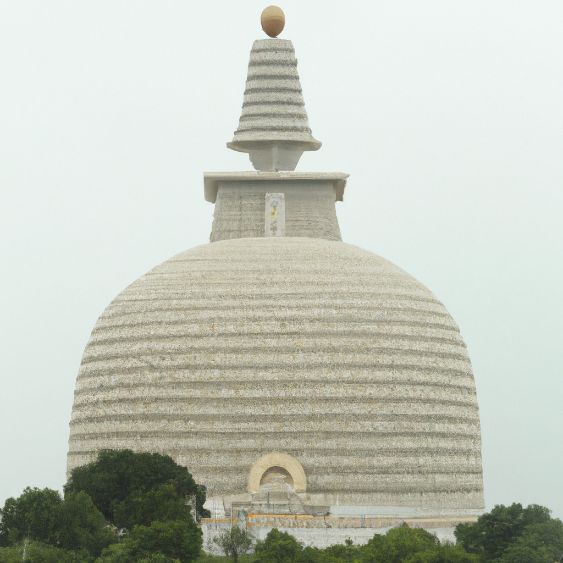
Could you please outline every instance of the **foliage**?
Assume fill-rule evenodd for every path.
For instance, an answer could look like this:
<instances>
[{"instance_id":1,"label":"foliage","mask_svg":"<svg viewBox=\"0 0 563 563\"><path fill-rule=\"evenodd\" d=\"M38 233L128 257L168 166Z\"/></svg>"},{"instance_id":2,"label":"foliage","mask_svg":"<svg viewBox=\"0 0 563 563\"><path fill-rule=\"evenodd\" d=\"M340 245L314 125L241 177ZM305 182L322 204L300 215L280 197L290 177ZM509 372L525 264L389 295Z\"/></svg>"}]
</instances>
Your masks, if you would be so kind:
<instances>
[{"instance_id":1,"label":"foliage","mask_svg":"<svg viewBox=\"0 0 563 563\"><path fill-rule=\"evenodd\" d=\"M360 554L364 548L363 546L355 546L351 539L347 539L344 544L336 544L328 547L323 550L322 549L317 557L321 557L324 559L316 559L319 561L325 561L328 563L353 562L359 558Z\"/></svg>"},{"instance_id":2,"label":"foliage","mask_svg":"<svg viewBox=\"0 0 563 563\"><path fill-rule=\"evenodd\" d=\"M256 563L292 563L299 560L303 550L302 546L294 537L287 533L281 532L274 528L267 535L265 540L257 542L255 549Z\"/></svg>"},{"instance_id":3,"label":"foliage","mask_svg":"<svg viewBox=\"0 0 563 563\"><path fill-rule=\"evenodd\" d=\"M83 550L90 554L97 555L108 545L116 539L115 533L109 528L103 516L95 506L91 498L84 491L76 494L71 493L66 496L60 507L57 521L56 542L59 546L69 550Z\"/></svg>"},{"instance_id":4,"label":"foliage","mask_svg":"<svg viewBox=\"0 0 563 563\"><path fill-rule=\"evenodd\" d=\"M146 561L167 563L177 561L184 563L195 561L198 557L202 546L201 531L193 521L168 521L164 522L156 521L149 526L137 525L131 531L120 543L112 545L106 549L98 560L101 563L127 563L133 561Z\"/></svg>"},{"instance_id":5,"label":"foliage","mask_svg":"<svg viewBox=\"0 0 563 563\"><path fill-rule=\"evenodd\" d=\"M524 530L521 536L511 545L506 549L500 561L504 563L550 563L563 559L563 525L560 520L552 519L547 522L529 525Z\"/></svg>"},{"instance_id":6,"label":"foliage","mask_svg":"<svg viewBox=\"0 0 563 563\"><path fill-rule=\"evenodd\" d=\"M96 461L74 469L68 482L65 486L65 494L83 491L88 494L105 517L119 528L130 527L137 524L146 525L167 512L176 518L180 516L177 512L178 505L170 495L171 488L161 487L166 484L175 491L178 498L195 497L197 516L208 515L203 506L205 499L205 488L196 484L191 475L186 468L175 463L171 457L159 454L143 452L139 453L128 450L105 450L100 452ZM151 501L160 500L164 505L151 507ZM142 498L147 494L150 498Z\"/></svg>"},{"instance_id":7,"label":"foliage","mask_svg":"<svg viewBox=\"0 0 563 563\"><path fill-rule=\"evenodd\" d=\"M187 505L184 497L178 494L173 484L168 483L159 485L152 489L135 491L121 502L116 503L114 511L115 523L118 527L130 529L136 525L143 525L147 526L154 521L181 520L192 520L190 509Z\"/></svg>"},{"instance_id":8,"label":"foliage","mask_svg":"<svg viewBox=\"0 0 563 563\"><path fill-rule=\"evenodd\" d=\"M226 563L227 561L231 561L231 558L223 555L215 555L202 552L197 560L196 559L197 563ZM239 563L254 563L255 560L253 555L242 555L239 559Z\"/></svg>"},{"instance_id":9,"label":"foliage","mask_svg":"<svg viewBox=\"0 0 563 563\"><path fill-rule=\"evenodd\" d=\"M121 542L113 544L104 551L99 561L117 562L140 561L163 562L196 560L202 545L201 532L193 520L190 509L186 502L187 497L194 497L200 515L204 513L205 489L197 485L186 468L178 465L168 456L148 453L136 453L129 450L107 451L100 452L98 459L92 463L74 470L65 488L66 495L88 493L99 508L115 526L129 531Z\"/></svg>"},{"instance_id":10,"label":"foliage","mask_svg":"<svg viewBox=\"0 0 563 563\"><path fill-rule=\"evenodd\" d=\"M191 521L175 521L161 522L157 521L148 526L136 526L132 531L129 538L136 543L138 551L142 554L148 554L152 552L161 553L172 558L175 558L183 562L191 561L195 561L202 547L201 530Z\"/></svg>"},{"instance_id":11,"label":"foliage","mask_svg":"<svg viewBox=\"0 0 563 563\"><path fill-rule=\"evenodd\" d=\"M59 548L39 542L23 542L15 546L0 548L0 563L19 563L24 560L34 563L83 563L90 560L84 557L84 555ZM23 558L25 551L25 560Z\"/></svg>"},{"instance_id":12,"label":"foliage","mask_svg":"<svg viewBox=\"0 0 563 563\"><path fill-rule=\"evenodd\" d=\"M405 526L390 530L386 535L376 535L364 546L355 546L350 539L344 544L333 545L324 549L302 546L292 535L273 529L263 542L257 542L254 563L361 563L365 562L386 563L477 563L480 559L475 555L466 553L462 547L446 543L442 546L435 536L421 529L411 529ZM208 560L202 557L201 561Z\"/></svg>"},{"instance_id":13,"label":"foliage","mask_svg":"<svg viewBox=\"0 0 563 563\"><path fill-rule=\"evenodd\" d=\"M367 544L363 551L361 561L367 563L401 563L408 560L409 557L419 553L436 551L440 544L436 536L420 528L410 528L406 525L391 529L385 536L376 534Z\"/></svg>"},{"instance_id":14,"label":"foliage","mask_svg":"<svg viewBox=\"0 0 563 563\"><path fill-rule=\"evenodd\" d=\"M220 555L215 555L202 552L197 560L196 559L197 563L225 563L231 560L231 558L226 556ZM243 555L239 557L239 563L254 563L255 560L253 555Z\"/></svg>"},{"instance_id":15,"label":"foliage","mask_svg":"<svg viewBox=\"0 0 563 563\"><path fill-rule=\"evenodd\" d=\"M65 488L65 497L50 489L26 489L20 497L8 499L1 512L0 535L1 545L9 546L0 551L0 561L21 560L24 542L27 555L32 549L35 555L27 557L30 561L91 562L103 551L100 561L168 563L194 561L200 553L202 544L201 531L194 521L185 497L193 497L202 514L206 490L196 484L186 468L176 465L170 457L154 454L135 454L129 450L103 452L97 462L74 470ZM117 536L98 508L103 509L116 525L131 530L121 542L116 543Z\"/></svg>"},{"instance_id":16,"label":"foliage","mask_svg":"<svg viewBox=\"0 0 563 563\"><path fill-rule=\"evenodd\" d=\"M430 550L419 552L407 558L404 562L411 563L478 563L480 559L477 555L467 553L461 546L451 545L446 543L446 544L438 546Z\"/></svg>"},{"instance_id":17,"label":"foliage","mask_svg":"<svg viewBox=\"0 0 563 563\"><path fill-rule=\"evenodd\" d=\"M247 530L237 526L233 526L228 529L223 530L218 536L214 538L213 542L220 547L222 551L236 563L238 563L240 556L246 554L251 550L253 542L253 537Z\"/></svg>"},{"instance_id":18,"label":"foliage","mask_svg":"<svg viewBox=\"0 0 563 563\"><path fill-rule=\"evenodd\" d=\"M510 506L497 505L488 513L481 516L475 524L459 524L455 532L457 540L468 552L478 554L483 561L515 562L520 561L540 562L558 560L563 554L563 525L560 520L551 518L549 509L533 504L524 509L521 504L514 503ZM534 557L528 554L535 551Z\"/></svg>"},{"instance_id":19,"label":"foliage","mask_svg":"<svg viewBox=\"0 0 563 563\"><path fill-rule=\"evenodd\" d=\"M2 511L1 533L4 545L14 546L27 540L34 540L51 546L68 550L81 551L82 561L96 556L115 539L115 535L108 527L103 515L97 510L89 496L83 493L69 495L63 500L58 492L50 489L26 488L20 497L8 499ZM41 557L48 557L48 547L35 545L34 549L42 552Z\"/></svg>"},{"instance_id":20,"label":"foliage","mask_svg":"<svg viewBox=\"0 0 563 563\"><path fill-rule=\"evenodd\" d=\"M51 489L28 488L16 499L12 498L7 499L4 506L0 511L1 520L0 525L0 545L14 545L26 538L47 543L54 543L57 526L58 510L63 501L59 493Z\"/></svg>"},{"instance_id":21,"label":"foliage","mask_svg":"<svg viewBox=\"0 0 563 563\"><path fill-rule=\"evenodd\" d=\"M349 540L343 545L334 545L324 549L304 547L291 535L272 529L265 540L257 542L255 557L247 559L256 563L399 563L552 563L563 559L563 524L559 520L550 518L549 511L542 507L533 505L525 509L516 505L510 507L497 507L490 513L482 516L476 524L459 526L456 535L470 542L476 552L467 552L461 543L454 545L447 542L442 543L433 535L422 529L412 529L405 525L391 530L385 535L376 535L364 546L356 546ZM494 547L494 541L503 541L499 557L485 554L484 549L477 551L481 544ZM220 561L226 559L207 556L200 561Z\"/></svg>"}]
</instances>

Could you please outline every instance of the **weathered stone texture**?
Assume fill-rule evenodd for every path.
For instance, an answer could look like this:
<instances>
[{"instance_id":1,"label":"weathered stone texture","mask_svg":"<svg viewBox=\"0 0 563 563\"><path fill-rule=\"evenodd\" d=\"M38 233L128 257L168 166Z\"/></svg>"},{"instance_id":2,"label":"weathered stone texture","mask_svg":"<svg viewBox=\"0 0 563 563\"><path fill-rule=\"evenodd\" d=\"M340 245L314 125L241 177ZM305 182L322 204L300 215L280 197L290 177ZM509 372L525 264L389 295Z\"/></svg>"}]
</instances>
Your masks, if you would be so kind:
<instances>
[{"instance_id":1,"label":"weathered stone texture","mask_svg":"<svg viewBox=\"0 0 563 563\"><path fill-rule=\"evenodd\" d=\"M231 181L219 183L216 199L212 232L210 238L212 242L227 239L261 237L265 236L265 223L264 219L266 194L273 191L278 191L284 195L285 203L285 215L284 220L285 236L321 238L329 240L340 240L341 236L335 209L335 189L333 181L320 180L314 181L302 181L296 180L291 182L267 181Z\"/></svg>"},{"instance_id":2,"label":"weathered stone texture","mask_svg":"<svg viewBox=\"0 0 563 563\"><path fill-rule=\"evenodd\" d=\"M71 424L68 470L92 459L101 448L128 448L168 453L188 467L198 481L206 484L211 495L245 492L249 470L260 456L274 451L285 452L301 462L307 477L307 495L320 495L336 504L386 506L423 506L430 509L478 509L483 507L479 419L471 366L458 328L442 304L421 284L385 259L342 242L296 237L230 239L189 250L161 264L132 284L110 304L97 322L85 351L77 381Z\"/></svg>"},{"instance_id":3,"label":"weathered stone texture","mask_svg":"<svg viewBox=\"0 0 563 563\"><path fill-rule=\"evenodd\" d=\"M312 137L305 108L294 49L291 41L283 39L262 39L254 42L251 52L242 110L238 128L234 135L233 144L240 142L287 141L307 143L317 147L321 144Z\"/></svg>"}]
</instances>

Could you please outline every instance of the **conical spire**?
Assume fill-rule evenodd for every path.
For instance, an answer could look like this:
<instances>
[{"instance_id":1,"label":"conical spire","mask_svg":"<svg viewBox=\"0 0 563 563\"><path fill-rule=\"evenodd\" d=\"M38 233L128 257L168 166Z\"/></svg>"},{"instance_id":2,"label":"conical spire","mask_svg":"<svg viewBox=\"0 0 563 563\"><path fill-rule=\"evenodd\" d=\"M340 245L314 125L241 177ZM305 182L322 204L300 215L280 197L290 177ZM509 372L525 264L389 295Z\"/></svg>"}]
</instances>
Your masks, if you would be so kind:
<instances>
[{"instance_id":1,"label":"conical spire","mask_svg":"<svg viewBox=\"0 0 563 563\"><path fill-rule=\"evenodd\" d=\"M293 44L288 40L273 38L254 41L251 52L241 117L232 141L226 145L231 149L248 153L256 170L294 170L303 151L320 149L321 143L313 137L309 125L304 103Z\"/></svg>"}]
</instances>

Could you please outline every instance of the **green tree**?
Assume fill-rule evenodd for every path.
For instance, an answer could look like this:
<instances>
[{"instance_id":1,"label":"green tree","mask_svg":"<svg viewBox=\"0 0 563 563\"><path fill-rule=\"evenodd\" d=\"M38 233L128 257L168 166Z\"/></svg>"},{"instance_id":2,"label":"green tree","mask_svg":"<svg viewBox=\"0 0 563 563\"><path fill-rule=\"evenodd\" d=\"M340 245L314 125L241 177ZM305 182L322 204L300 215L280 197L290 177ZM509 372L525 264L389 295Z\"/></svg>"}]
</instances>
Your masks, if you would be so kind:
<instances>
[{"instance_id":1,"label":"green tree","mask_svg":"<svg viewBox=\"0 0 563 563\"><path fill-rule=\"evenodd\" d=\"M68 550L81 551L96 556L100 554L103 548L117 540L114 532L108 525L100 511L96 508L91 498L84 492L67 494L63 502L58 509L55 537L55 543L59 546Z\"/></svg>"},{"instance_id":2,"label":"green tree","mask_svg":"<svg viewBox=\"0 0 563 563\"><path fill-rule=\"evenodd\" d=\"M317 559L320 561L325 561L328 563L351 562L356 561L364 547L362 546L355 546L351 539L347 539L344 544L336 544L326 548L320 552L320 557L323 559Z\"/></svg>"},{"instance_id":3,"label":"green tree","mask_svg":"<svg viewBox=\"0 0 563 563\"><path fill-rule=\"evenodd\" d=\"M185 562L195 561L199 555L202 545L201 531L193 521L176 521L160 522L156 521L149 526L135 526L130 535L131 540L136 543L138 552L142 555L148 555L154 552Z\"/></svg>"},{"instance_id":4,"label":"green tree","mask_svg":"<svg viewBox=\"0 0 563 563\"><path fill-rule=\"evenodd\" d=\"M11 498L7 499L4 506L0 511L0 544L5 546L14 545L26 538L46 543L55 543L55 534L57 527L58 510L63 501L59 493L51 489L28 488L17 498Z\"/></svg>"},{"instance_id":5,"label":"green tree","mask_svg":"<svg viewBox=\"0 0 563 563\"><path fill-rule=\"evenodd\" d=\"M136 525L127 536L120 543L112 545L105 549L98 561L102 563L125 563L143 561L167 562L178 561L182 563L188 563L197 559L200 553L202 545L201 532L193 521L169 521L163 522L155 521L149 526Z\"/></svg>"},{"instance_id":6,"label":"green tree","mask_svg":"<svg viewBox=\"0 0 563 563\"><path fill-rule=\"evenodd\" d=\"M232 559L234 563L238 563L240 556L246 554L251 550L253 543L253 537L247 530L237 526L233 526L221 531L213 540L214 543L220 547L224 554Z\"/></svg>"},{"instance_id":7,"label":"green tree","mask_svg":"<svg viewBox=\"0 0 563 563\"><path fill-rule=\"evenodd\" d=\"M437 546L429 550L423 551L410 556L405 561L405 563L478 563L480 559L477 555L468 553L460 546L446 544Z\"/></svg>"},{"instance_id":8,"label":"green tree","mask_svg":"<svg viewBox=\"0 0 563 563\"><path fill-rule=\"evenodd\" d=\"M507 548L503 556L500 559L494 560L498 563L552 563L560 560L554 559L550 552L550 550L544 547L534 548L525 545L515 544Z\"/></svg>"},{"instance_id":9,"label":"green tree","mask_svg":"<svg viewBox=\"0 0 563 563\"><path fill-rule=\"evenodd\" d=\"M194 497L198 516L208 515L203 506L205 499L205 487L196 484L191 475L186 468L177 464L169 456L143 452L139 453L128 450L105 450L100 452L96 461L74 469L69 480L65 486L65 493L87 492L104 516L118 527L131 527L136 524L147 524L161 515L161 511L180 516L176 512L178 504L173 502L169 494L171 489L160 486L167 485L174 489L178 497L184 500ZM151 506L151 501L162 500L166 506ZM149 495L148 499L143 496Z\"/></svg>"},{"instance_id":10,"label":"green tree","mask_svg":"<svg viewBox=\"0 0 563 563\"><path fill-rule=\"evenodd\" d=\"M557 519L551 519L551 521L529 525L525 528L521 536L505 550L501 559L502 563L519 563L523 562L536 563L551 563L554 561L559 561L563 559L563 523Z\"/></svg>"},{"instance_id":11,"label":"green tree","mask_svg":"<svg viewBox=\"0 0 563 563\"><path fill-rule=\"evenodd\" d=\"M0 548L0 563L19 563L23 561L27 561L31 563L84 563L91 560L78 553L59 548L39 542L25 540L16 546Z\"/></svg>"},{"instance_id":12,"label":"green tree","mask_svg":"<svg viewBox=\"0 0 563 563\"><path fill-rule=\"evenodd\" d=\"M186 520L191 519L191 513L184 497L179 495L174 485L169 482L148 490L138 490L133 492L121 502L115 504L114 513L115 524L120 528L131 528L135 525L150 525L152 521Z\"/></svg>"},{"instance_id":13,"label":"green tree","mask_svg":"<svg viewBox=\"0 0 563 563\"><path fill-rule=\"evenodd\" d=\"M59 548L81 552L82 561L98 555L102 549L115 540L115 535L109 527L103 516L97 509L88 495L84 493L70 494L63 500L58 492L50 489L26 488L20 497L8 499L1 511L2 520L0 525L2 544L12 546L33 540ZM33 544L35 551L40 551L46 558L47 548L40 548ZM41 557L36 554L35 558Z\"/></svg>"},{"instance_id":14,"label":"green tree","mask_svg":"<svg viewBox=\"0 0 563 563\"><path fill-rule=\"evenodd\" d=\"M427 551L432 552L440 545L437 537L421 528L410 528L406 524L389 530L385 536L376 534L366 545L363 551L361 560L366 563L402 563L412 556L418 553Z\"/></svg>"},{"instance_id":15,"label":"green tree","mask_svg":"<svg viewBox=\"0 0 563 563\"><path fill-rule=\"evenodd\" d=\"M531 505L524 509L521 504L515 503L510 506L497 505L490 512L480 516L475 524L461 524L456 527L455 534L457 540L468 552L478 554L486 561L500 559L508 548L517 542L527 528L551 522L550 512L547 508L536 505Z\"/></svg>"},{"instance_id":16,"label":"green tree","mask_svg":"<svg viewBox=\"0 0 563 563\"><path fill-rule=\"evenodd\" d=\"M274 528L267 535L265 540L257 542L255 549L255 559L256 563L293 563L300 560L303 549L301 545L294 537L287 533L281 532Z\"/></svg>"}]
</instances>

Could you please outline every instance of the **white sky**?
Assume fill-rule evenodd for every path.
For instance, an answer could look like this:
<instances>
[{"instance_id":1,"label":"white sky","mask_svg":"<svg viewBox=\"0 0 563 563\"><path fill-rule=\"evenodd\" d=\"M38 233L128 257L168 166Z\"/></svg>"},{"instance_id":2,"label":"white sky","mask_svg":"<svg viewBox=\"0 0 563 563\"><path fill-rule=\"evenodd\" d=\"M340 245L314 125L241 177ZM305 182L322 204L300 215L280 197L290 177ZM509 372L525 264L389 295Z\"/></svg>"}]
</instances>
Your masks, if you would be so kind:
<instances>
[{"instance_id":1,"label":"white sky","mask_svg":"<svg viewBox=\"0 0 563 563\"><path fill-rule=\"evenodd\" d=\"M458 320L473 362L481 411L486 504L489 508L496 503L540 503L563 517L563 4L559 1L457 0L335 2L283 1L288 23L282 37L294 40L311 127L324 148L304 156L298 169L350 172L345 202L337 206L344 240L389 258L429 286ZM99 313L120 290L153 266L180 251L207 241L213 206L203 201L203 170L249 170L247 157L224 148L238 123L251 41L263 37L258 21L265 2L245 1L0 0L0 440L0 503L29 485L59 488L63 482L74 381L86 341Z\"/></svg>"}]
</instances>

